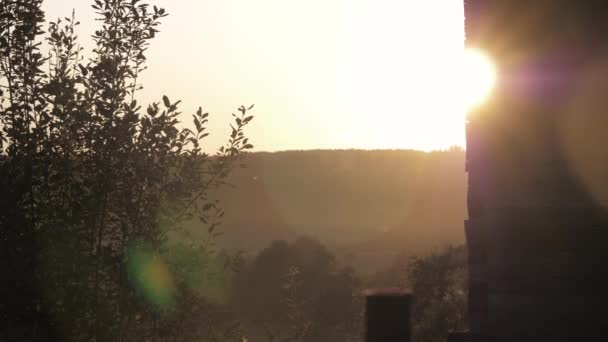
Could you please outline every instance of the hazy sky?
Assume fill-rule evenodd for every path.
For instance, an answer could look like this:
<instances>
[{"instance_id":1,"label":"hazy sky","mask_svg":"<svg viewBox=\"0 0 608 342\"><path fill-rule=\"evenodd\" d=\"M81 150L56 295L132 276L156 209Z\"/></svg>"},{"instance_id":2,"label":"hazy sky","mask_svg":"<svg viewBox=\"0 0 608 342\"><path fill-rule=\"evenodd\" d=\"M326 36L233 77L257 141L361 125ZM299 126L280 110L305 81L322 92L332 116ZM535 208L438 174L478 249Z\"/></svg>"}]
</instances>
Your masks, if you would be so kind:
<instances>
[{"instance_id":1,"label":"hazy sky","mask_svg":"<svg viewBox=\"0 0 608 342\"><path fill-rule=\"evenodd\" d=\"M257 150L274 150L328 148L410 148L430 150L464 143L463 112L458 74L464 39L462 0L157 0L148 2L167 8L168 14L149 52L149 69L142 79L146 88L139 97L143 102L158 101L166 93L172 100L183 99L184 122L199 105L212 114L210 145L215 147L227 138L230 115L240 105L256 104L255 119L248 133ZM86 41L95 28L94 13L89 0L45 0L48 19L69 15L74 7L82 24L79 30L81 37Z\"/></svg>"}]
</instances>

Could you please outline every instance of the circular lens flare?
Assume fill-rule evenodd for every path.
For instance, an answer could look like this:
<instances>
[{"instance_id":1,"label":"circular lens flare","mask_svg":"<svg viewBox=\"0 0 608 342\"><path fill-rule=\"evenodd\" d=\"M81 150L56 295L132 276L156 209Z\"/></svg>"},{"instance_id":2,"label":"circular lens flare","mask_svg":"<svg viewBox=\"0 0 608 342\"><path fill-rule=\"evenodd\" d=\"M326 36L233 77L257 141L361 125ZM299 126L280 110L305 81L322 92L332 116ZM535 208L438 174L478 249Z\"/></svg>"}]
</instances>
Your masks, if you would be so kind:
<instances>
[{"instance_id":1,"label":"circular lens flare","mask_svg":"<svg viewBox=\"0 0 608 342\"><path fill-rule=\"evenodd\" d=\"M157 255L143 248L132 248L130 252L128 265L129 269L130 277L135 283L136 288L140 291L149 302L160 309L168 309L172 308L174 304L175 286L172 275L167 264Z\"/></svg>"},{"instance_id":2,"label":"circular lens flare","mask_svg":"<svg viewBox=\"0 0 608 342\"><path fill-rule=\"evenodd\" d=\"M465 103L467 109L471 109L479 105L488 98L495 86L497 78L497 72L495 64L492 61L484 52L476 49L467 49L464 53L463 60L462 77L463 95Z\"/></svg>"}]
</instances>

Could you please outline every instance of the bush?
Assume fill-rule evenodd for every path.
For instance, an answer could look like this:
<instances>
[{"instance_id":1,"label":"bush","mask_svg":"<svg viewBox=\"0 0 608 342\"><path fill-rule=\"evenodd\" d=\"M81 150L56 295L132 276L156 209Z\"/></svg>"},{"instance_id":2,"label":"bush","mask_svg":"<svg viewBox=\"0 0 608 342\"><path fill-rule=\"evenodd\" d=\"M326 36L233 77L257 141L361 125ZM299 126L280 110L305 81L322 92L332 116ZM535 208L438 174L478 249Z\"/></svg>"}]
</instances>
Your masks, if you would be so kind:
<instances>
[{"instance_id":1,"label":"bush","mask_svg":"<svg viewBox=\"0 0 608 342\"><path fill-rule=\"evenodd\" d=\"M466 249L463 245L459 247L450 247L440 252L434 253L425 257L416 257L411 260L408 270L408 280L414 295L413 320L413 340L423 342L444 342L447 338L448 332L466 330L467 324L467 311L466 307L467 299L467 284Z\"/></svg>"},{"instance_id":2,"label":"bush","mask_svg":"<svg viewBox=\"0 0 608 342\"><path fill-rule=\"evenodd\" d=\"M248 113L251 107L240 107L227 143L211 156L202 149L209 115L200 109L193 115L194 130L179 127L179 101L173 102L167 96L143 109L136 99L136 92L142 88L137 78L144 70L148 45L158 31L159 21L167 15L165 10L134 0L96 0L93 5L102 26L93 35L95 46L90 58L85 59L74 31L78 23L73 17L50 23L46 37L43 31L44 14L41 9L42 0L0 0L0 69L2 102L0 108L0 258L6 276L0 287L0 340L85 340L110 341L162 339L177 336L182 326L171 317L199 312L204 299L183 301L185 294L192 293L186 276L166 256L171 254L170 233L180 230L185 222L198 221L211 239L215 237L223 214L217 202L208 197L209 190L222 185L241 152L252 148L242 130L253 119ZM216 254L210 246L194 242L181 247L214 259ZM44 57L40 49L43 36L50 47L49 57Z\"/></svg>"}]
</instances>

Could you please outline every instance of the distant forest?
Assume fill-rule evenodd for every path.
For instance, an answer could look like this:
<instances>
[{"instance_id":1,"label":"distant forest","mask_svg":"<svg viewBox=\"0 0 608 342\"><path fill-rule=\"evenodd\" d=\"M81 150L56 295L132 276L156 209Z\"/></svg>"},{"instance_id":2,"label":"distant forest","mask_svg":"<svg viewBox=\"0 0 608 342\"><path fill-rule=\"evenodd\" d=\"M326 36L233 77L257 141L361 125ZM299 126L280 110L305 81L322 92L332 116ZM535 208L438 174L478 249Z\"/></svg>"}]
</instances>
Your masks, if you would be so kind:
<instances>
[{"instance_id":1,"label":"distant forest","mask_svg":"<svg viewBox=\"0 0 608 342\"><path fill-rule=\"evenodd\" d=\"M457 148L430 153L408 150L331 150L248 153L242 159L246 167L234 171L228 181L234 187L224 187L217 196L225 213L222 228L223 236L218 240L222 246L254 253L276 239L292 240L301 235L315 237L332 248L340 258L347 258L359 272L369 273L388 264L399 252L406 250L413 254L423 254L441 246L464 243L463 223L466 218L466 175L464 169L464 150Z\"/></svg>"},{"instance_id":2,"label":"distant forest","mask_svg":"<svg viewBox=\"0 0 608 342\"><path fill-rule=\"evenodd\" d=\"M465 152L457 147L447 151L427 152L404 150L329 150L246 153L242 159L244 167L233 171L227 181L230 186L224 187L216 195L225 214L217 242L223 249L243 252L238 270L225 278L227 303L223 307L228 317L241 323L239 327L252 340L290 341L359 341L364 330L362 290L366 288L396 286L410 289L416 296L413 325L415 341L445 341L447 331L466 328L466 256L463 223L466 217L466 176L464 170ZM193 224L189 230L191 239L199 231L204 239L206 233Z\"/></svg>"}]
</instances>

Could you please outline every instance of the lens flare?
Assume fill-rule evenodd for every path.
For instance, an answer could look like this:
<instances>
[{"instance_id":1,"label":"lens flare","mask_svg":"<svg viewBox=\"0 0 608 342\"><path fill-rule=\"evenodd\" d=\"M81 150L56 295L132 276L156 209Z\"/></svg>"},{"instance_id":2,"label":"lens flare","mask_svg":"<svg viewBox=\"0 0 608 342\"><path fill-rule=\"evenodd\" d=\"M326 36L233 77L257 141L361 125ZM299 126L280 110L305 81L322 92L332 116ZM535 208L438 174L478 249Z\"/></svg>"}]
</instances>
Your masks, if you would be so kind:
<instances>
[{"instance_id":1,"label":"lens flare","mask_svg":"<svg viewBox=\"0 0 608 342\"><path fill-rule=\"evenodd\" d=\"M174 304L175 287L171 273L165 262L157 255L144 249L138 248L133 248L130 253L128 267L131 278L134 282L136 287L143 295L149 303L160 309L170 309Z\"/></svg>"},{"instance_id":2,"label":"lens flare","mask_svg":"<svg viewBox=\"0 0 608 342\"><path fill-rule=\"evenodd\" d=\"M462 90L466 108L470 109L479 105L488 98L495 86L497 79L497 73L496 66L488 56L480 50L474 49L466 49L463 57L462 80L463 86Z\"/></svg>"}]
</instances>

